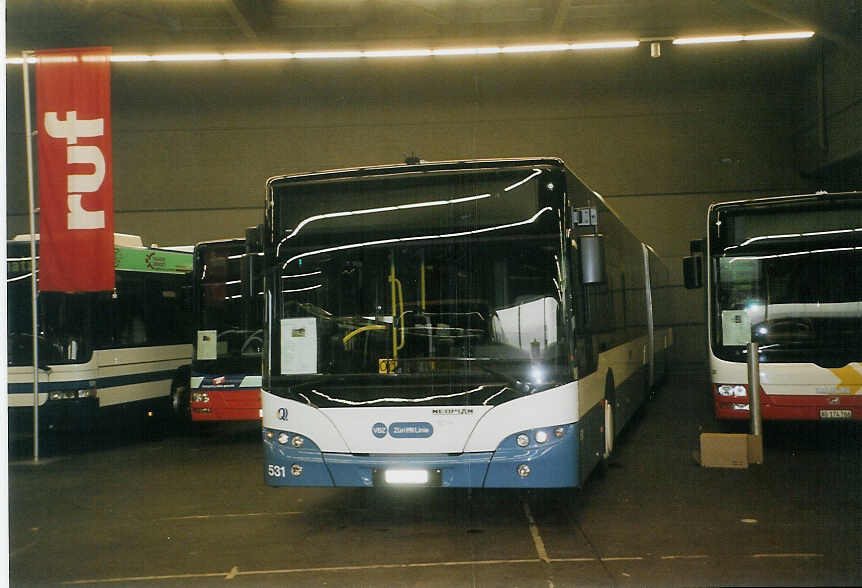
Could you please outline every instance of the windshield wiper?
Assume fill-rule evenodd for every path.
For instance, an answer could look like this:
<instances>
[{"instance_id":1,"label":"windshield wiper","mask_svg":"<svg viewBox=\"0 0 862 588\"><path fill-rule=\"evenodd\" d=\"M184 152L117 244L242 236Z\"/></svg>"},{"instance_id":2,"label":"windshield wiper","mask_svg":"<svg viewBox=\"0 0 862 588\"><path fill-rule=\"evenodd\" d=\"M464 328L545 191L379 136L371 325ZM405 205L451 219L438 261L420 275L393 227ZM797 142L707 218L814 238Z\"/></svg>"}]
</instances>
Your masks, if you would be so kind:
<instances>
[{"instance_id":1,"label":"windshield wiper","mask_svg":"<svg viewBox=\"0 0 862 588\"><path fill-rule=\"evenodd\" d=\"M490 368L480 363L476 363L478 368L488 373L504 379L510 387L518 392L532 394L535 390L531 383L521 381L502 372Z\"/></svg>"}]
</instances>

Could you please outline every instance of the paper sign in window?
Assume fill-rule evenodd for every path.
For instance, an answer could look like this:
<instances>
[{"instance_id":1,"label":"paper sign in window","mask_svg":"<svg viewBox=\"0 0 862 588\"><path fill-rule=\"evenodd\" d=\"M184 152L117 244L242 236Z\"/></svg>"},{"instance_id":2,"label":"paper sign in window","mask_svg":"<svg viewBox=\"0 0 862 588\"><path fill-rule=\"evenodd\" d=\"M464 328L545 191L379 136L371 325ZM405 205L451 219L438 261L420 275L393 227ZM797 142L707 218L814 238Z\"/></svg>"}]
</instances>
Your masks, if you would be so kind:
<instances>
[{"instance_id":1,"label":"paper sign in window","mask_svg":"<svg viewBox=\"0 0 862 588\"><path fill-rule=\"evenodd\" d=\"M316 319L312 317L304 317L302 318L288 318L280 320L281 332L281 373L286 375L305 374L317 373L318 369L317 362L318 352Z\"/></svg>"},{"instance_id":2,"label":"paper sign in window","mask_svg":"<svg viewBox=\"0 0 862 588\"><path fill-rule=\"evenodd\" d=\"M748 344L751 340L751 325L749 316L745 310L724 310L722 313L722 341L725 346L739 346Z\"/></svg>"},{"instance_id":3,"label":"paper sign in window","mask_svg":"<svg viewBox=\"0 0 862 588\"><path fill-rule=\"evenodd\" d=\"M217 359L217 330L199 330L197 333L197 351L196 355L198 360L213 360Z\"/></svg>"}]
</instances>

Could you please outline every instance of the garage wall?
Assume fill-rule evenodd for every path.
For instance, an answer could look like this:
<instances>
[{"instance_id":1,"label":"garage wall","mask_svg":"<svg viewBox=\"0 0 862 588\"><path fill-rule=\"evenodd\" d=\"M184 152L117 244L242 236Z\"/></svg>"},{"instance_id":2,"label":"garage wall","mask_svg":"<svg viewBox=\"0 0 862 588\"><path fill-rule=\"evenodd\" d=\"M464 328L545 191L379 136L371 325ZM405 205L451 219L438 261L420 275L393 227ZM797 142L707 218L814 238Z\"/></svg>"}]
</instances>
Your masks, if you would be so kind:
<instances>
[{"instance_id":1,"label":"garage wall","mask_svg":"<svg viewBox=\"0 0 862 588\"><path fill-rule=\"evenodd\" d=\"M703 293L683 290L679 259L687 254L689 240L703 236L706 209L711 201L802 191L808 187L795 170L793 135L799 120L799 84L795 72L776 73L767 68L740 69L741 62L727 68L713 55L704 62L658 63L627 57L528 57L462 61L247 64L114 64L112 74L115 230L142 235L146 242L177 244L241 235L245 227L260 223L266 178L280 174L402 161L410 153L427 160L486 157L559 156L589 185L604 195L637 235L653 245L671 268L675 286L665 292L673 304L679 362L701 365L705 356ZM9 163L8 234L27 231L20 69L8 67L7 132Z\"/></svg>"}]
</instances>

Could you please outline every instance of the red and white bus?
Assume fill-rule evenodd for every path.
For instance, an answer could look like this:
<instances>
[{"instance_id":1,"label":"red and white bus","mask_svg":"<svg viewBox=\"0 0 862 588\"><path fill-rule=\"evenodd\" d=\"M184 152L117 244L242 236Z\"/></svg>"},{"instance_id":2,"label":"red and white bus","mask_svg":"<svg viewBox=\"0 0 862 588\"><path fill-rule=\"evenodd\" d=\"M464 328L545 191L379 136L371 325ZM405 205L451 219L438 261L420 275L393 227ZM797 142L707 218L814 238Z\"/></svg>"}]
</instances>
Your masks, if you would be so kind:
<instances>
[{"instance_id":1,"label":"red and white bus","mask_svg":"<svg viewBox=\"0 0 862 588\"><path fill-rule=\"evenodd\" d=\"M862 192L824 193L757 199L714 204L709 209L705 252L709 355L714 411L719 419L749 419L749 392L747 382L747 344L752 341L759 343L762 417L766 419L810 420L829 419L862 420L862 284ZM687 258L687 287L699 287L700 257Z\"/></svg>"},{"instance_id":2,"label":"red and white bus","mask_svg":"<svg viewBox=\"0 0 862 588\"><path fill-rule=\"evenodd\" d=\"M198 243L194 249L193 287L195 336L190 383L189 412L193 421L255 420L260 418L261 357L262 345L262 289L259 278L242 280L243 272L255 272L254 255L247 255L244 238Z\"/></svg>"}]
</instances>

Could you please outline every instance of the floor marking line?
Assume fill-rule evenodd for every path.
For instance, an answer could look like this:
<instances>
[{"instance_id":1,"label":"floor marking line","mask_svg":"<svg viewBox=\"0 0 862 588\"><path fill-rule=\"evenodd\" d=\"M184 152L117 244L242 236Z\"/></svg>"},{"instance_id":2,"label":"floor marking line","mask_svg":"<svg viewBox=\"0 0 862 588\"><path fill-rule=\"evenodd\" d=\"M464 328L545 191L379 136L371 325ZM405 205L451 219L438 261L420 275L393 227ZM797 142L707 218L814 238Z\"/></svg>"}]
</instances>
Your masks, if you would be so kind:
<instances>
[{"instance_id":1,"label":"floor marking line","mask_svg":"<svg viewBox=\"0 0 862 588\"><path fill-rule=\"evenodd\" d=\"M356 571L386 569L396 569L463 566L474 565L487 565L541 563L538 559L532 558L530 559L496 560L439 562L425 562L398 564L349 565L345 566L338 566L303 568L267 570L257 570L241 571L237 574L241 576L250 575L285 574L323 572Z\"/></svg>"},{"instance_id":2,"label":"floor marking line","mask_svg":"<svg viewBox=\"0 0 862 588\"><path fill-rule=\"evenodd\" d=\"M531 513L529 506L526 502L523 502L523 508L529 524L529 529L531 534L540 560L545 563L550 563L545 547L544 543L539 532L538 527Z\"/></svg>"},{"instance_id":3,"label":"floor marking line","mask_svg":"<svg viewBox=\"0 0 862 588\"><path fill-rule=\"evenodd\" d=\"M814 553L776 553L772 554L754 554L750 556L755 559L778 558L811 558L824 557L824 554Z\"/></svg>"},{"instance_id":4,"label":"floor marking line","mask_svg":"<svg viewBox=\"0 0 862 588\"><path fill-rule=\"evenodd\" d=\"M200 520L224 518L237 518L275 516L288 516L305 514L302 511L284 511L280 512L239 513L214 514L192 515L160 518L161 521L180 520Z\"/></svg>"},{"instance_id":5,"label":"floor marking line","mask_svg":"<svg viewBox=\"0 0 862 588\"><path fill-rule=\"evenodd\" d=\"M647 558L641 556L591 558L587 557L557 558L544 560L535 558L519 559L505 559L465 561L425 562L390 564L327 566L303 568L241 571L236 565L228 572L174 574L93 579L85 579L65 581L63 585L96 584L110 584L167 580L214 578L232 579L240 576L279 575L306 573L318 573L373 570L468 566L482 566L551 563L571 563L643 561ZM759 559L774 558L817 558L825 555L817 553L778 553L774 554L754 554L748 557ZM671 556L661 556L661 559L706 559L710 556L700 555L675 555Z\"/></svg>"},{"instance_id":6,"label":"floor marking line","mask_svg":"<svg viewBox=\"0 0 862 588\"><path fill-rule=\"evenodd\" d=\"M224 578L225 572L216 572L214 573L199 573L177 574L172 574L148 576L140 576L113 578L93 579L84 579L65 581L61 584L65 585L94 584L122 583L161 580L194 579L217 577Z\"/></svg>"},{"instance_id":7,"label":"floor marking line","mask_svg":"<svg viewBox=\"0 0 862 588\"><path fill-rule=\"evenodd\" d=\"M486 566L497 565L528 564L540 564L541 560L534 558L527 559L458 561L440 562L423 562L396 564L357 565L264 570L253 570L241 571L236 566L231 570L230 575L236 569L235 577L244 576L289 574L323 572L360 571L364 570L395 569L465 566L478 565ZM141 582L159 580L170 580L204 578L226 578L225 572L205 573L169 574L164 575L121 577L113 578L71 580L63 582L64 585L99 584Z\"/></svg>"}]
</instances>

